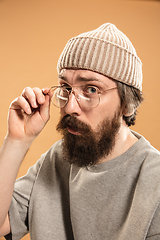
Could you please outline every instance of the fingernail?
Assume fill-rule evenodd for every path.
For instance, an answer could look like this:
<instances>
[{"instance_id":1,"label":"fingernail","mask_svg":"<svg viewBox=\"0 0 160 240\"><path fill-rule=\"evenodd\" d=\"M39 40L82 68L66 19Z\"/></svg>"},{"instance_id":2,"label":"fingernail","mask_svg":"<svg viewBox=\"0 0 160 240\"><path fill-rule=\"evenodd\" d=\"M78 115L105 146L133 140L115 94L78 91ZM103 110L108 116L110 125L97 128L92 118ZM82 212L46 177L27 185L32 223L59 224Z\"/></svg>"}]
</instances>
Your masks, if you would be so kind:
<instances>
[{"instance_id":1,"label":"fingernail","mask_svg":"<svg viewBox=\"0 0 160 240\"><path fill-rule=\"evenodd\" d=\"M26 110L27 112L25 113L30 114L32 113L30 108L28 108Z\"/></svg>"},{"instance_id":2,"label":"fingernail","mask_svg":"<svg viewBox=\"0 0 160 240\"><path fill-rule=\"evenodd\" d=\"M38 106L36 102L37 101L33 101L32 103L32 107L37 108Z\"/></svg>"}]
</instances>

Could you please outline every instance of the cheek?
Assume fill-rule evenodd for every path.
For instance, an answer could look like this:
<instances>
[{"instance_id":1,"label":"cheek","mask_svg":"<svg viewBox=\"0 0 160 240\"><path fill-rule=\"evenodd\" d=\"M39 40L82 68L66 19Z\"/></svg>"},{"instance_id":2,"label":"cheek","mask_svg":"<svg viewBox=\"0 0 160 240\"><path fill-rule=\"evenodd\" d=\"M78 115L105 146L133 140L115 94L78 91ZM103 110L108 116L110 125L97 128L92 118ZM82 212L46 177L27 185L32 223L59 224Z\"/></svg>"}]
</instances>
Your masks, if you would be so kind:
<instances>
[{"instance_id":1,"label":"cheek","mask_svg":"<svg viewBox=\"0 0 160 240\"><path fill-rule=\"evenodd\" d=\"M96 130L97 126L105 119L108 118L108 119L110 118L109 113L108 111L104 110L104 107L103 109L97 108L93 109L91 109L93 110L88 112L84 115L83 120L81 117L81 121L82 120L92 128L92 130Z\"/></svg>"},{"instance_id":2,"label":"cheek","mask_svg":"<svg viewBox=\"0 0 160 240\"><path fill-rule=\"evenodd\" d=\"M93 109L93 111L87 114L87 118L93 130L95 130L99 123L100 123L105 119L112 120L115 115L116 111L118 113L120 109L120 103L119 99L115 99L114 102L112 98L112 101L106 103L106 100L105 103L101 102L101 103L97 108Z\"/></svg>"},{"instance_id":3,"label":"cheek","mask_svg":"<svg viewBox=\"0 0 160 240\"><path fill-rule=\"evenodd\" d=\"M100 103L99 108L97 108L97 116L100 115L106 117L110 118L109 119L109 120L113 118L115 114L120 108L120 100L119 95L118 97L116 93L114 96L113 94L113 97L108 98L104 100L102 98L102 101Z\"/></svg>"},{"instance_id":4,"label":"cheek","mask_svg":"<svg viewBox=\"0 0 160 240\"><path fill-rule=\"evenodd\" d=\"M61 108L60 110L60 114L63 118L65 114L64 108Z\"/></svg>"}]
</instances>

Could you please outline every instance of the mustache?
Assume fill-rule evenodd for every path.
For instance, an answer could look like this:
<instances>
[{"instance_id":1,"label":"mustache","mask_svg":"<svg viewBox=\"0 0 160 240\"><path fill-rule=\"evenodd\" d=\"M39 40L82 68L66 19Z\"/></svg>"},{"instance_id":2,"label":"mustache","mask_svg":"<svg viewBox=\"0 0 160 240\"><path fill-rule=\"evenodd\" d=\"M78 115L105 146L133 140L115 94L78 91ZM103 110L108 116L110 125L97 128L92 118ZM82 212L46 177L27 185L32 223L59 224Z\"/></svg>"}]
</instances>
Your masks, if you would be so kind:
<instances>
[{"instance_id":1,"label":"mustache","mask_svg":"<svg viewBox=\"0 0 160 240\"><path fill-rule=\"evenodd\" d=\"M67 127L70 127L76 131L82 134L87 134L92 131L90 126L83 122L77 119L78 118L72 115L67 115L62 118L61 119L58 124L56 128L57 131L60 132L64 133L65 130L67 130Z\"/></svg>"}]
</instances>

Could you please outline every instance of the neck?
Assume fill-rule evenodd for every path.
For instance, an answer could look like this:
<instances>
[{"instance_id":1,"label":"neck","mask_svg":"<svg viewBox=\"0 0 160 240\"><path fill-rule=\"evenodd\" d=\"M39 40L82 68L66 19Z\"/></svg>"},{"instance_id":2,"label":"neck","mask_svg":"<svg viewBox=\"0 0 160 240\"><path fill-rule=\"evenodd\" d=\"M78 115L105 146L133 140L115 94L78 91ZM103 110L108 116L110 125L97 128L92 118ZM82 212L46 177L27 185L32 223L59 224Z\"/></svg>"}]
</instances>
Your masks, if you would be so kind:
<instances>
[{"instance_id":1,"label":"neck","mask_svg":"<svg viewBox=\"0 0 160 240\"><path fill-rule=\"evenodd\" d=\"M116 137L115 144L111 153L106 157L105 157L98 162L100 163L105 162L113 159L119 156L125 152L133 145L138 141L137 137L135 137L132 133L129 128L124 121L123 121L118 133L117 133Z\"/></svg>"}]
</instances>

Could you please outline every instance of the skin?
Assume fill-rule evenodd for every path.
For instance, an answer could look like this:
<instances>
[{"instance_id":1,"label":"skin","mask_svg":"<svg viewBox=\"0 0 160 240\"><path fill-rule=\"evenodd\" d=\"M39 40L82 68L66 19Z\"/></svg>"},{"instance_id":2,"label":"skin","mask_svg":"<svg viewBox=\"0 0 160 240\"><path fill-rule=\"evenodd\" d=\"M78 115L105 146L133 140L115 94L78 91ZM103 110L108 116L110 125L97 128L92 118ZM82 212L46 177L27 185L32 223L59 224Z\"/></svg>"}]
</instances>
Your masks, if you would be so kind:
<instances>
[{"instance_id":1,"label":"skin","mask_svg":"<svg viewBox=\"0 0 160 240\"><path fill-rule=\"evenodd\" d=\"M10 225L8 216L8 212L11 202L14 185L19 168L30 146L34 140L42 130L50 118L50 101L52 94L48 88L42 90L38 88L32 88L28 87L23 90L22 95L15 99L10 106L8 116L8 130L2 146L0 150L0 196L1 194L0 203L0 236L4 236L10 232ZM112 119L120 104L120 100L117 89L115 89L106 93L102 93L100 103L97 107L86 111L82 109L76 99L74 94L71 94L67 105L60 110L62 117L68 114L73 114L80 120L90 125L93 130L97 131L98 124L103 121L104 118ZM78 86L87 82L91 85L96 86L101 90L105 90L111 88L116 87L116 83L103 75L91 71L83 70L74 70L69 69L65 70L62 70L59 76L59 84L61 85L65 83L71 86ZM101 162L108 161L120 155L133 145L137 140L132 134L122 118L121 116L121 126L117 135L115 145L110 155L99 161ZM69 127L68 130L73 134L80 134Z\"/></svg>"},{"instance_id":2,"label":"skin","mask_svg":"<svg viewBox=\"0 0 160 240\"><path fill-rule=\"evenodd\" d=\"M49 91L49 89L41 90L37 88L30 89L32 88L26 87L22 93L22 95L15 99L11 104L9 109L8 118L8 130L2 146L0 150L0 188L1 192L0 205L0 236L4 236L10 232L10 225L8 216L8 212L12 197L14 185L19 168L29 148L33 141L38 135L44 127L49 118L50 99L52 95ZM39 106L40 106L38 111L31 111Z\"/></svg>"},{"instance_id":3,"label":"skin","mask_svg":"<svg viewBox=\"0 0 160 240\"><path fill-rule=\"evenodd\" d=\"M80 106L76 100L74 94L71 94L70 97L68 104L63 108L61 109L61 113L62 117L66 115L67 114L73 114L80 120L91 126L92 130L96 130L97 125L106 117L108 116L109 119L112 119L117 109L120 105L120 100L117 89L115 89L110 92L103 94L101 94L100 104L95 108L91 108L90 110L84 111ZM66 84L66 83L70 85L71 86L77 86L85 84L89 84L89 85L98 87L101 90L105 90L116 87L116 83L108 78L100 74L93 72L85 70L67 70L69 69L62 71L60 75L59 76L59 81L60 85ZM83 78L88 79L84 82L82 82L81 78ZM65 77L65 80L61 79ZM112 100L115 99L114 101Z\"/></svg>"},{"instance_id":4,"label":"skin","mask_svg":"<svg viewBox=\"0 0 160 240\"><path fill-rule=\"evenodd\" d=\"M72 114L82 121L86 123L91 126L92 130L97 131L98 126L107 116L110 121L113 117L117 111L120 106L120 99L117 88L113 90L102 94L101 93L100 104L95 108L91 108L90 110L84 111L80 106L76 99L74 94L71 94L68 103L65 107L61 109L61 113L62 117L68 114ZM85 79L85 84L86 82L90 85L98 87L101 90L105 90L117 87L116 86L116 83L103 75L91 71L85 70L77 70L65 69L67 70L62 70L59 76L59 81L60 85L67 84L71 86L78 86L84 84L84 80L82 84L82 79L86 78ZM121 115L121 126L116 138L116 142L112 152L109 156L105 157L105 159L100 159L100 162L108 161L122 154L134 144L138 139L133 135L123 119ZM73 134L79 134L71 129L67 129ZM122 114L128 115L128 113L122 111Z\"/></svg>"}]
</instances>

